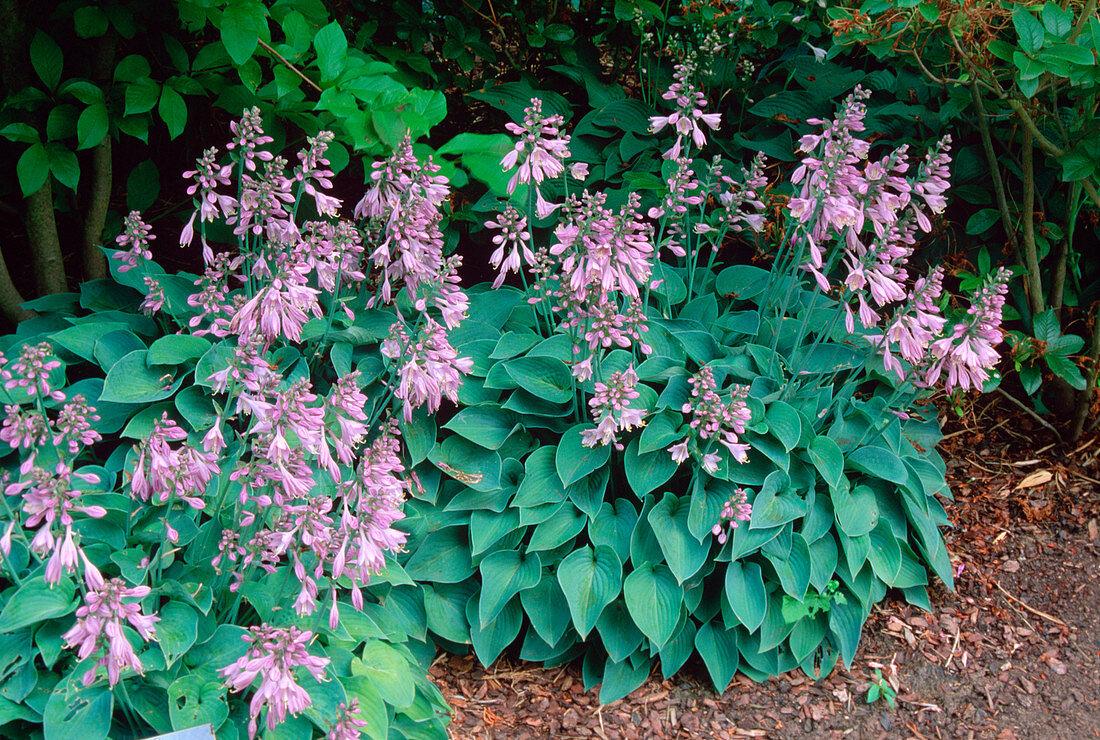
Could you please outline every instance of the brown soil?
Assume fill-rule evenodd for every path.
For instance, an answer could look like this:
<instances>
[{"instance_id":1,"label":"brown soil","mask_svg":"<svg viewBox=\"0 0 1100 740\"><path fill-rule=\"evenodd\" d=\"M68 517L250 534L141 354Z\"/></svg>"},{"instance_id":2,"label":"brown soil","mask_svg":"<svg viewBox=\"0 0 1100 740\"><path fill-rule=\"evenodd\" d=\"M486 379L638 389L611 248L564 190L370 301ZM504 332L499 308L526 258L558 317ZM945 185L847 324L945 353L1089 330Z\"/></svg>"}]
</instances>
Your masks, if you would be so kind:
<instances>
[{"instance_id":1,"label":"brown soil","mask_svg":"<svg viewBox=\"0 0 1100 740\"><path fill-rule=\"evenodd\" d=\"M458 739L684 738L799 737L852 738L1100 738L1100 437L1094 436L1070 447L1045 440L1046 431L995 397L953 429L942 447L956 501L948 509L957 528L948 533L948 546L961 570L954 595L941 587L932 591L932 614L890 598L873 611L851 671L840 668L816 684L800 673L785 674L758 685L739 675L725 693L717 697L698 665L665 682L656 674L624 700L600 707L595 692L584 692L578 664L549 670L505 659L486 670L471 656L443 656L431 671L454 711L450 737ZM864 701L876 667L897 691L896 708Z\"/></svg>"}]
</instances>

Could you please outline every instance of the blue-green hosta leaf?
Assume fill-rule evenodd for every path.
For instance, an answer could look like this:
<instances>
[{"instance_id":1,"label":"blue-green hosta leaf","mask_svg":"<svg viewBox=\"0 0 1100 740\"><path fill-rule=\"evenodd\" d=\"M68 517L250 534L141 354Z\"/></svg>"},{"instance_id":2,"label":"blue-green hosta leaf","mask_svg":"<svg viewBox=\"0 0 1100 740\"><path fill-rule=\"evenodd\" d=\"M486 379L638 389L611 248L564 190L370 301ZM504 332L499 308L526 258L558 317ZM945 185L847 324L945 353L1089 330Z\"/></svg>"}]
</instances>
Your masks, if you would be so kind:
<instances>
[{"instance_id":1,"label":"blue-green hosta leaf","mask_svg":"<svg viewBox=\"0 0 1100 740\"><path fill-rule=\"evenodd\" d=\"M517 638L521 630L523 619L523 611L517 598L508 601L494 618L484 625L478 625L478 613L477 596L470 598L466 611L470 627L470 636L474 651L482 665L487 666L494 662L503 650Z\"/></svg>"},{"instance_id":2,"label":"blue-green hosta leaf","mask_svg":"<svg viewBox=\"0 0 1100 740\"><path fill-rule=\"evenodd\" d=\"M611 548L622 562L629 558L631 538L639 517L638 512L627 498L617 498L612 502L605 502L595 517L588 524L588 537L595 546L605 545Z\"/></svg>"},{"instance_id":3,"label":"blue-green hosta leaf","mask_svg":"<svg viewBox=\"0 0 1100 740\"><path fill-rule=\"evenodd\" d=\"M667 448L681 439L685 436L679 431L683 420L681 413L668 409L664 409L649 419L639 438L638 453L663 452L668 455Z\"/></svg>"},{"instance_id":4,"label":"blue-green hosta leaf","mask_svg":"<svg viewBox=\"0 0 1100 740\"><path fill-rule=\"evenodd\" d=\"M810 581L811 585L819 591L824 591L829 581L833 579L838 562L839 553L835 540L832 535L825 535L810 544L810 560L811 564Z\"/></svg>"},{"instance_id":5,"label":"blue-green hosta leaf","mask_svg":"<svg viewBox=\"0 0 1100 740\"><path fill-rule=\"evenodd\" d=\"M596 518L604 504L604 500L610 476L610 469L604 467L574 483L568 487L567 494L570 501L590 519Z\"/></svg>"},{"instance_id":6,"label":"blue-green hosta leaf","mask_svg":"<svg viewBox=\"0 0 1100 740\"><path fill-rule=\"evenodd\" d=\"M770 434L777 438L788 452L796 446L801 436L801 421L797 412L792 406L780 401L768 405L765 420L769 427Z\"/></svg>"},{"instance_id":7,"label":"blue-green hosta leaf","mask_svg":"<svg viewBox=\"0 0 1100 740\"><path fill-rule=\"evenodd\" d=\"M563 486L568 486L605 465L610 457L610 447L602 445L591 447L584 446L581 434L582 430L593 428L592 424L580 424L572 427L564 433L557 448L555 457L556 469Z\"/></svg>"},{"instance_id":8,"label":"blue-green hosta leaf","mask_svg":"<svg viewBox=\"0 0 1100 740\"><path fill-rule=\"evenodd\" d=\"M227 690L222 682L213 679L210 674L190 673L177 678L167 689L169 710L173 729L178 731L206 724L217 730L228 718L229 710L225 700Z\"/></svg>"},{"instance_id":9,"label":"blue-green hosta leaf","mask_svg":"<svg viewBox=\"0 0 1100 740\"><path fill-rule=\"evenodd\" d=\"M629 657L641 646L644 639L644 635L633 621L622 599L616 599L604 609L596 624L596 630L600 637L601 642L611 661L622 661Z\"/></svg>"},{"instance_id":10,"label":"blue-green hosta leaf","mask_svg":"<svg viewBox=\"0 0 1100 740\"><path fill-rule=\"evenodd\" d=\"M421 586L423 594L424 610L427 629L448 641L460 644L470 644L470 623L466 610L468 603L477 590L476 579L471 579L462 583L426 585Z\"/></svg>"},{"instance_id":11,"label":"blue-green hosta leaf","mask_svg":"<svg viewBox=\"0 0 1100 740\"><path fill-rule=\"evenodd\" d=\"M661 650L672 636L679 620L683 595L683 589L667 566L660 564L656 566L647 564L638 566L624 581L623 590L627 609L635 623L656 649Z\"/></svg>"},{"instance_id":12,"label":"blue-green hosta leaf","mask_svg":"<svg viewBox=\"0 0 1100 740\"><path fill-rule=\"evenodd\" d=\"M515 419L511 414L496 407L469 407L461 410L444 425L445 428L452 430L464 438L486 449L495 450L499 449L517 427Z\"/></svg>"},{"instance_id":13,"label":"blue-green hosta leaf","mask_svg":"<svg viewBox=\"0 0 1100 740\"><path fill-rule=\"evenodd\" d=\"M45 740L63 740L76 737L86 740L103 740L110 734L113 705L113 693L101 683L88 687L82 686L79 681L71 678L57 683L46 702L42 719L42 728Z\"/></svg>"},{"instance_id":14,"label":"blue-green hosta leaf","mask_svg":"<svg viewBox=\"0 0 1100 740\"><path fill-rule=\"evenodd\" d=\"M113 365L107 374L100 400L119 403L142 404L167 398L174 394L184 380L184 375L166 371L166 365L151 369L147 363L148 350L134 350Z\"/></svg>"},{"instance_id":15,"label":"blue-green hosta leaf","mask_svg":"<svg viewBox=\"0 0 1100 740\"><path fill-rule=\"evenodd\" d=\"M606 606L620 594L622 578L622 565L620 559L610 547L599 545L595 550L587 546L577 550L564 558L559 566L557 576L571 613L575 627L582 638L587 637Z\"/></svg>"},{"instance_id":16,"label":"blue-green hosta leaf","mask_svg":"<svg viewBox=\"0 0 1100 740\"><path fill-rule=\"evenodd\" d=\"M67 578L52 587L39 577L26 582L9 597L0 614L0 633L10 633L45 620L65 616L77 607L74 600L75 586Z\"/></svg>"},{"instance_id":17,"label":"blue-green hosta leaf","mask_svg":"<svg viewBox=\"0 0 1100 740\"><path fill-rule=\"evenodd\" d=\"M868 474L903 486L908 478L908 474L900 458L893 452L885 448L874 445L866 445L849 453L847 457L847 463L849 467Z\"/></svg>"},{"instance_id":18,"label":"blue-green hosta leaf","mask_svg":"<svg viewBox=\"0 0 1100 740\"><path fill-rule=\"evenodd\" d=\"M156 340L150 345L147 360L150 365L176 365L198 359L207 353L211 347L210 341L204 337L182 334L173 334L163 336Z\"/></svg>"},{"instance_id":19,"label":"blue-green hosta leaf","mask_svg":"<svg viewBox=\"0 0 1100 740\"><path fill-rule=\"evenodd\" d=\"M545 576L532 588L520 591L520 601L533 627L540 637L549 645L556 645L562 638L570 624L570 615L569 606L558 580L550 576Z\"/></svg>"},{"instance_id":20,"label":"blue-green hosta leaf","mask_svg":"<svg viewBox=\"0 0 1100 740\"><path fill-rule=\"evenodd\" d=\"M415 580L442 583L457 583L463 581L476 571L471 561L470 548L465 527L452 526L428 534L413 553L404 566L409 576Z\"/></svg>"},{"instance_id":21,"label":"blue-green hosta leaf","mask_svg":"<svg viewBox=\"0 0 1100 740\"><path fill-rule=\"evenodd\" d=\"M725 578L725 595L737 618L749 632L754 632L764 620L767 608L767 598L761 568L757 563L749 561L742 562L734 561L729 564Z\"/></svg>"},{"instance_id":22,"label":"blue-green hosta leaf","mask_svg":"<svg viewBox=\"0 0 1100 740\"><path fill-rule=\"evenodd\" d=\"M560 503L566 498L566 491L558 474L556 459L558 448L552 445L543 445L529 455L524 463L525 473L512 503L512 507L528 508L549 503Z\"/></svg>"},{"instance_id":23,"label":"blue-green hosta leaf","mask_svg":"<svg viewBox=\"0 0 1100 740\"><path fill-rule=\"evenodd\" d=\"M677 469L678 465L671 457L667 450L659 450L647 453L639 453L639 440L636 438L631 440L626 449L623 463L625 468L626 478L631 488L639 498L663 485L673 476Z\"/></svg>"},{"instance_id":24,"label":"blue-green hosta leaf","mask_svg":"<svg viewBox=\"0 0 1100 740\"><path fill-rule=\"evenodd\" d=\"M809 446L808 451L811 460L823 479L831 487L837 487L843 475L844 463L843 455L838 445L828 437L820 435L813 439Z\"/></svg>"},{"instance_id":25,"label":"blue-green hosta leaf","mask_svg":"<svg viewBox=\"0 0 1100 740\"><path fill-rule=\"evenodd\" d=\"M879 513L877 501L873 491L868 486L858 486L850 492L843 488L832 489L831 496L837 523L843 533L849 537L858 537L867 534L878 525Z\"/></svg>"},{"instance_id":26,"label":"blue-green hosta leaf","mask_svg":"<svg viewBox=\"0 0 1100 740\"><path fill-rule=\"evenodd\" d=\"M532 533L527 549L529 553L541 551L553 550L580 534L588 521L588 517L570 503L566 503L551 518L538 524Z\"/></svg>"},{"instance_id":27,"label":"blue-green hosta leaf","mask_svg":"<svg viewBox=\"0 0 1100 740\"><path fill-rule=\"evenodd\" d=\"M642 656L636 666L631 658L620 662L608 661L605 666L599 696L600 704L607 704L623 698L642 685L649 676L652 665L650 660Z\"/></svg>"},{"instance_id":28,"label":"blue-green hosta leaf","mask_svg":"<svg viewBox=\"0 0 1100 740\"><path fill-rule=\"evenodd\" d=\"M666 493L661 500L653 506L648 515L648 520L666 561L680 584L684 583L702 568L710 551L710 540L699 541L689 530L690 499L678 497L671 493Z\"/></svg>"},{"instance_id":29,"label":"blue-green hosta leaf","mask_svg":"<svg viewBox=\"0 0 1100 740\"><path fill-rule=\"evenodd\" d=\"M752 503L752 515L749 525L750 529L770 528L782 525L804 516L808 511L807 501L790 489L790 477L782 471L775 471L768 475L760 492Z\"/></svg>"},{"instance_id":30,"label":"blue-green hosta leaf","mask_svg":"<svg viewBox=\"0 0 1100 740\"><path fill-rule=\"evenodd\" d=\"M482 586L478 606L478 623L483 627L497 616L506 603L518 593L537 585L541 577L541 563L537 555L525 556L515 550L501 550L486 556L479 565Z\"/></svg>"},{"instance_id":31,"label":"blue-green hosta leaf","mask_svg":"<svg viewBox=\"0 0 1100 740\"><path fill-rule=\"evenodd\" d=\"M803 618L796 623L789 637L789 644L792 654L797 661L802 662L820 645L826 634L825 616Z\"/></svg>"},{"instance_id":32,"label":"blue-green hosta leaf","mask_svg":"<svg viewBox=\"0 0 1100 740\"><path fill-rule=\"evenodd\" d=\"M501 457L494 451L488 450L459 436L452 436L435 446L428 455L428 459L446 474L463 484L478 491L491 491L500 488L502 465Z\"/></svg>"},{"instance_id":33,"label":"blue-green hosta leaf","mask_svg":"<svg viewBox=\"0 0 1100 740\"><path fill-rule=\"evenodd\" d=\"M509 360L505 366L507 372L518 386L535 396L551 402L563 403L570 400L573 392L573 381L569 368L561 361L551 357L537 357L528 356Z\"/></svg>"},{"instance_id":34,"label":"blue-green hosta leaf","mask_svg":"<svg viewBox=\"0 0 1100 740\"><path fill-rule=\"evenodd\" d=\"M799 601L803 600L810 580L811 570L811 555L809 547L802 535L795 532L792 537L792 545L788 558L782 559L768 556L779 577L783 588L786 593Z\"/></svg>"},{"instance_id":35,"label":"blue-green hosta leaf","mask_svg":"<svg viewBox=\"0 0 1100 740\"><path fill-rule=\"evenodd\" d=\"M737 633L723 628L719 623L712 621L701 626L695 637L695 645L706 666L716 691L723 693L739 667L739 657Z\"/></svg>"},{"instance_id":36,"label":"blue-green hosta leaf","mask_svg":"<svg viewBox=\"0 0 1100 740\"><path fill-rule=\"evenodd\" d=\"M351 670L353 676L361 676L371 680L385 701L397 708L403 708L412 704L415 698L416 690L414 674L407 657L394 647L380 640L370 640L365 643L360 657L352 661Z\"/></svg>"},{"instance_id":37,"label":"blue-green hosta leaf","mask_svg":"<svg viewBox=\"0 0 1100 740\"><path fill-rule=\"evenodd\" d=\"M888 585L892 585L896 579L900 571L902 563L902 555L898 540L890 526L883 519L870 533L870 547L868 558L876 575Z\"/></svg>"},{"instance_id":38,"label":"blue-green hosta leaf","mask_svg":"<svg viewBox=\"0 0 1100 740\"><path fill-rule=\"evenodd\" d=\"M661 662L662 674L666 680L676 673L685 663L693 651L696 632L695 622L689 617L681 620L673 637L667 641L659 653Z\"/></svg>"},{"instance_id":39,"label":"blue-green hosta leaf","mask_svg":"<svg viewBox=\"0 0 1100 740\"><path fill-rule=\"evenodd\" d=\"M853 599L849 598L845 603L834 603L829 611L828 619L830 630L840 649L841 656L846 666L850 667L858 646L865 617Z\"/></svg>"},{"instance_id":40,"label":"blue-green hosta leaf","mask_svg":"<svg viewBox=\"0 0 1100 740\"><path fill-rule=\"evenodd\" d=\"M196 641L199 616L195 610L181 601L170 601L158 611L159 621L156 626L157 640L164 655L166 665L169 667L192 647Z\"/></svg>"}]
</instances>

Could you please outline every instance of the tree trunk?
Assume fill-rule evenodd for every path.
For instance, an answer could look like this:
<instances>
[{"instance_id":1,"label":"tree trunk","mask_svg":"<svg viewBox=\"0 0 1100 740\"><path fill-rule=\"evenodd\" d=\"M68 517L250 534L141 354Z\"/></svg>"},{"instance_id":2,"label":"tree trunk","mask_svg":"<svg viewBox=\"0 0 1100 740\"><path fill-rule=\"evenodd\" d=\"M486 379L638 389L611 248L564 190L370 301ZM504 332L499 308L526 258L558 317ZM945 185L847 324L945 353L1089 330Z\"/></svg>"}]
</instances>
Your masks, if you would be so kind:
<instances>
[{"instance_id":1,"label":"tree trunk","mask_svg":"<svg viewBox=\"0 0 1100 740\"><path fill-rule=\"evenodd\" d=\"M24 298L12 280L2 253L0 253L0 312L9 323L15 325L24 320L31 318L37 314L33 312L23 308Z\"/></svg>"},{"instance_id":2,"label":"tree trunk","mask_svg":"<svg viewBox=\"0 0 1100 740\"><path fill-rule=\"evenodd\" d=\"M26 198L28 239L30 244L30 257L34 269L38 295L44 295L65 292L67 288L63 259L54 214L51 179L48 175L44 185L37 191Z\"/></svg>"}]
</instances>

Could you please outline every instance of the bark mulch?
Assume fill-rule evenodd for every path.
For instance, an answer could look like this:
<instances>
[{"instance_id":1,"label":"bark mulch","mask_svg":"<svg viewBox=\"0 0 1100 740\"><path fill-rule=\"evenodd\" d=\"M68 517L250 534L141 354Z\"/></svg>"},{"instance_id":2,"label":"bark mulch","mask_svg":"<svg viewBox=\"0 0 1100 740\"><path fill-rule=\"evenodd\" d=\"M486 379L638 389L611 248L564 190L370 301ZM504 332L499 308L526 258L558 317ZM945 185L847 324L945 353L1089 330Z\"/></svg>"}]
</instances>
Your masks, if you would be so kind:
<instances>
[{"instance_id":1,"label":"bark mulch","mask_svg":"<svg viewBox=\"0 0 1100 740\"><path fill-rule=\"evenodd\" d=\"M852 670L839 667L818 683L795 671L757 685L740 674L721 696L715 694L701 665L689 665L672 680L662 680L659 671L627 698L603 707L582 685L579 665L548 669L505 658L486 670L471 656L442 655L430 671L454 710L450 733L455 739L599 738L603 740L634 738L998 738L1100 738L1100 437L1093 435L1072 446L1060 444L1043 428L996 396L963 418L948 421L948 437L942 446L955 499L948 509L956 528L948 533L948 547L961 570L954 595L941 586L931 591L931 614L890 597L872 612ZM896 708L864 701L876 667L897 692Z\"/></svg>"}]
</instances>

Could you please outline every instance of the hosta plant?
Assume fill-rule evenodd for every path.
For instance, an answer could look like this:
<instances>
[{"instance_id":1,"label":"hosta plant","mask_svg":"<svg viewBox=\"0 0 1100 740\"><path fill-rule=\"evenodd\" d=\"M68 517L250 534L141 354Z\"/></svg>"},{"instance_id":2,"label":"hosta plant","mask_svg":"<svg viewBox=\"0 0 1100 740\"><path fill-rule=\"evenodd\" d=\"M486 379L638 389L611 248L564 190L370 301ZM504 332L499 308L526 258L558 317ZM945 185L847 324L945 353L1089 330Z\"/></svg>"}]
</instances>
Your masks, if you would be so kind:
<instances>
[{"instance_id":1,"label":"hosta plant","mask_svg":"<svg viewBox=\"0 0 1100 740\"><path fill-rule=\"evenodd\" d=\"M52 296L30 306L40 314L3 340L0 386L7 412L0 433L4 448L3 577L7 585L0 596L1 731L16 737L138 738L210 723L219 737L444 737L446 705L420 665L428 658L419 593L393 556L405 546L401 506L410 489L431 489L437 477L412 475L408 458L433 440L404 438L400 429L455 395L471 360L459 358L447 339L467 307L455 274L458 260L443 258L440 226L448 185L434 164L418 162L407 139L390 160L376 164L355 222L339 217L326 156L330 133L309 139L293 167L268 149L258 109L234 123L227 153L209 148L186 175L196 211L180 233L180 243L203 250L203 275L168 274L153 261L152 229L133 212L110 255L113 279L85 282L78 293Z\"/></svg>"},{"instance_id":2,"label":"hosta plant","mask_svg":"<svg viewBox=\"0 0 1100 740\"><path fill-rule=\"evenodd\" d=\"M793 172L775 173L760 156L734 179L732 163L700 154L721 121L698 91L691 63L683 63L650 126L664 138L663 192L601 190L587 163L572 161L563 119L532 101L522 122L508 125L516 143L501 165L511 171L510 198L485 225L499 279L470 291L470 318L450 336L459 354L473 359L458 413L446 421L438 443L423 447L418 470L438 469L443 481L408 502L406 573L419 584L428 631L436 642L457 650L469 645L486 665L510 648L523 659L555 664L581 657L586 686L601 684L600 700L613 702L641 684L657 663L668 677L698 653L719 691L740 671L756 680L798 667L815 678L854 658L865 617L890 589L927 609L930 572L951 588L952 568L939 527L948 524L941 498L948 498L934 409L924 403L935 387L979 389L993 364L1006 276L999 272L979 288L965 311L944 294L942 269L912 275L917 241L946 203L948 141L923 154L875 145L861 137L868 93L856 88L831 121L812 119ZM718 250L765 251L771 268L721 263ZM434 418L416 421L415 436L430 441L438 431ZM766 219L765 197L782 206L777 223Z\"/></svg>"}]
</instances>

